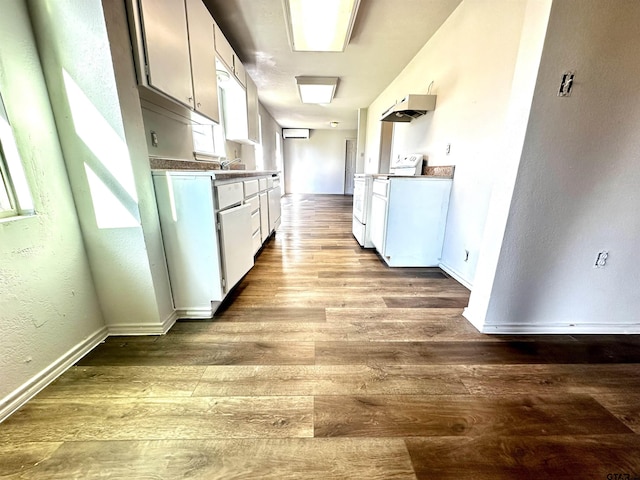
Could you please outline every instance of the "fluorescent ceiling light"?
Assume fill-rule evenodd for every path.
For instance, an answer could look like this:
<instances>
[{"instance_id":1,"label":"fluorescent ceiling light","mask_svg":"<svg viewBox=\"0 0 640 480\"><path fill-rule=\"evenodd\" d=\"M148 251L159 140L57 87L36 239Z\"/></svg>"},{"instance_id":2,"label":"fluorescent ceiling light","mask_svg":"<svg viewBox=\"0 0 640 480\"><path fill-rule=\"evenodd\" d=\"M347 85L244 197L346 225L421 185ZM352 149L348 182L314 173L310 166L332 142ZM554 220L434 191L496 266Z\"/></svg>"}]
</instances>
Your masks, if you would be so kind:
<instances>
[{"instance_id":1,"label":"fluorescent ceiling light","mask_svg":"<svg viewBox=\"0 0 640 480\"><path fill-rule=\"evenodd\" d=\"M338 77L319 77L297 76L296 80L300 96L302 103L323 104L329 104L332 100L334 96L338 81Z\"/></svg>"},{"instance_id":2,"label":"fluorescent ceiling light","mask_svg":"<svg viewBox=\"0 0 640 480\"><path fill-rule=\"evenodd\" d=\"M285 16L290 44L293 51L308 51L343 52L349 42L360 0L283 0Z\"/></svg>"}]
</instances>

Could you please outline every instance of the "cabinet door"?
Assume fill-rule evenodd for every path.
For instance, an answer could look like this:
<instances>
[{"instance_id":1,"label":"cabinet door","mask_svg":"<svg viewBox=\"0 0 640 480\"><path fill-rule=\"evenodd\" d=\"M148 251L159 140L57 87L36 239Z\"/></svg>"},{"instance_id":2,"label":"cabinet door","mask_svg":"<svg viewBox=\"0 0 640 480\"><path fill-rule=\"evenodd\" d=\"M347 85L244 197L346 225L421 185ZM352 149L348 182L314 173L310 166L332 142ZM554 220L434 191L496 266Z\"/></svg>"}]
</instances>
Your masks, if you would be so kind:
<instances>
[{"instance_id":1,"label":"cabinet door","mask_svg":"<svg viewBox=\"0 0 640 480\"><path fill-rule=\"evenodd\" d=\"M191 57L191 67L195 105L195 110L213 120L219 123L218 93L215 60L214 31L214 22L209 12L201 0L186 0L190 51Z\"/></svg>"},{"instance_id":2,"label":"cabinet door","mask_svg":"<svg viewBox=\"0 0 640 480\"><path fill-rule=\"evenodd\" d=\"M379 253L384 256L384 246L386 226L387 204L387 199L373 194L371 201L371 215L369 220L370 226L370 232L371 240L374 246Z\"/></svg>"},{"instance_id":3,"label":"cabinet door","mask_svg":"<svg viewBox=\"0 0 640 480\"><path fill-rule=\"evenodd\" d=\"M234 52L231 46L226 38L222 32L219 28L217 24L214 24L215 48L217 55L222 61L231 73L235 72L234 71Z\"/></svg>"},{"instance_id":4,"label":"cabinet door","mask_svg":"<svg viewBox=\"0 0 640 480\"><path fill-rule=\"evenodd\" d=\"M261 238L263 243L270 235L269 222L269 206L267 192L259 194L260 204L260 211L261 233Z\"/></svg>"},{"instance_id":5,"label":"cabinet door","mask_svg":"<svg viewBox=\"0 0 640 480\"><path fill-rule=\"evenodd\" d=\"M254 266L254 254L251 224L250 206L245 204L218 213L220 228L220 237L221 257L223 268L224 288L225 294Z\"/></svg>"},{"instance_id":6,"label":"cabinet door","mask_svg":"<svg viewBox=\"0 0 640 480\"><path fill-rule=\"evenodd\" d=\"M140 0L140 7L143 29L143 34L147 58L148 80L150 85L178 101L193 108L193 96L186 13L184 0L167 0L160 2L156 0Z\"/></svg>"},{"instance_id":7,"label":"cabinet door","mask_svg":"<svg viewBox=\"0 0 640 480\"><path fill-rule=\"evenodd\" d=\"M246 75L246 83L248 126L248 139L256 143L260 142L259 133L259 104L257 87L249 75Z\"/></svg>"},{"instance_id":8,"label":"cabinet door","mask_svg":"<svg viewBox=\"0 0 640 480\"><path fill-rule=\"evenodd\" d=\"M233 64L234 74L241 84L246 87L246 83L247 79L246 71L244 66L237 56L236 56L234 52L233 60Z\"/></svg>"},{"instance_id":9,"label":"cabinet door","mask_svg":"<svg viewBox=\"0 0 640 480\"><path fill-rule=\"evenodd\" d=\"M281 212L281 190L279 186L278 186L268 191L269 211L269 226L271 231L275 230L279 226L280 222Z\"/></svg>"}]
</instances>

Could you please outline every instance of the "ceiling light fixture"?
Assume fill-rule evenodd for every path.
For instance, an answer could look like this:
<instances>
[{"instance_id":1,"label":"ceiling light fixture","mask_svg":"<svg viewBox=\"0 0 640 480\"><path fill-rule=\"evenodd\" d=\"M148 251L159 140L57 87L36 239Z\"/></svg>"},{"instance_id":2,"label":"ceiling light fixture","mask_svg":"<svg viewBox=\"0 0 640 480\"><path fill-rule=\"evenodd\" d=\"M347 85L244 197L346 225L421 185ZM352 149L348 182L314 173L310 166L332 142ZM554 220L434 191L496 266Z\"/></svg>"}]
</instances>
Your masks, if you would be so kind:
<instances>
[{"instance_id":1,"label":"ceiling light fixture","mask_svg":"<svg viewBox=\"0 0 640 480\"><path fill-rule=\"evenodd\" d=\"M330 127L335 128L339 125L339 122L335 121L332 121L329 123Z\"/></svg>"},{"instance_id":2,"label":"ceiling light fixture","mask_svg":"<svg viewBox=\"0 0 640 480\"><path fill-rule=\"evenodd\" d=\"M330 104L334 96L338 81L338 77L322 77L296 76L296 81L300 97L302 103L321 104Z\"/></svg>"},{"instance_id":3,"label":"ceiling light fixture","mask_svg":"<svg viewBox=\"0 0 640 480\"><path fill-rule=\"evenodd\" d=\"M344 51L350 39L360 0L283 0L285 19L290 44L293 51L340 52Z\"/></svg>"}]
</instances>

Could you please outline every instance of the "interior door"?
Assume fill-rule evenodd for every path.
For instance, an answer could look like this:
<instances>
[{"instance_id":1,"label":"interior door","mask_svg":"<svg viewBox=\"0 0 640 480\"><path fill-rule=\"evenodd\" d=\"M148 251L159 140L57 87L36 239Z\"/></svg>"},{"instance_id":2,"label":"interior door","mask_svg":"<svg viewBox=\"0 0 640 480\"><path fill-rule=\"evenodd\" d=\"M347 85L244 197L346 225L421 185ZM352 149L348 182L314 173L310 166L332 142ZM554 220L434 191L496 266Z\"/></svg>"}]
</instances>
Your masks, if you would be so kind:
<instances>
[{"instance_id":1,"label":"interior door","mask_svg":"<svg viewBox=\"0 0 640 480\"><path fill-rule=\"evenodd\" d=\"M221 260L225 282L225 292L229 291L254 265L254 260L250 205L245 204L218 213L218 219L220 226L220 238Z\"/></svg>"},{"instance_id":2,"label":"interior door","mask_svg":"<svg viewBox=\"0 0 640 480\"><path fill-rule=\"evenodd\" d=\"M354 177L356 166L356 139L346 139L345 166L345 187L344 191L345 195L352 195L354 192Z\"/></svg>"}]
</instances>

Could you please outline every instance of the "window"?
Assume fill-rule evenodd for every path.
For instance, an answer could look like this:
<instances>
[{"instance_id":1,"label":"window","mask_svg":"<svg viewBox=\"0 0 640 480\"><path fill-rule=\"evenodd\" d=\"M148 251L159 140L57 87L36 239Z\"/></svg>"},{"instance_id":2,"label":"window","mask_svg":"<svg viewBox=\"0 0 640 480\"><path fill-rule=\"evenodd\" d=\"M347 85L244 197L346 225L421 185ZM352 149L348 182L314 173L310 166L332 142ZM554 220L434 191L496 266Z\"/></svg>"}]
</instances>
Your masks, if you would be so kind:
<instances>
[{"instance_id":1,"label":"window","mask_svg":"<svg viewBox=\"0 0 640 480\"><path fill-rule=\"evenodd\" d=\"M3 155L1 149L0 150L0 172L0 218L16 215L15 202L10 194L12 192Z\"/></svg>"},{"instance_id":2,"label":"window","mask_svg":"<svg viewBox=\"0 0 640 480\"><path fill-rule=\"evenodd\" d=\"M7 115L1 95L0 98L0 219L20 215L24 215L33 213L33 204L22 165L20 159L16 142Z\"/></svg>"}]
</instances>

